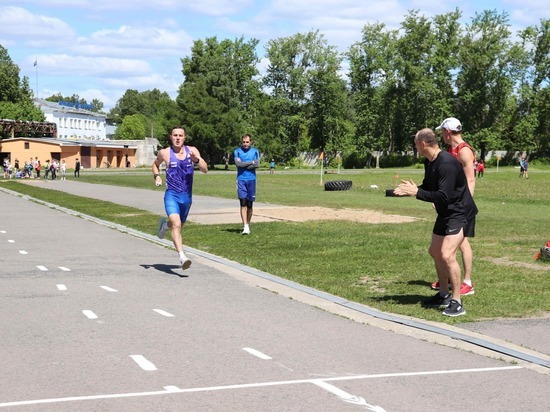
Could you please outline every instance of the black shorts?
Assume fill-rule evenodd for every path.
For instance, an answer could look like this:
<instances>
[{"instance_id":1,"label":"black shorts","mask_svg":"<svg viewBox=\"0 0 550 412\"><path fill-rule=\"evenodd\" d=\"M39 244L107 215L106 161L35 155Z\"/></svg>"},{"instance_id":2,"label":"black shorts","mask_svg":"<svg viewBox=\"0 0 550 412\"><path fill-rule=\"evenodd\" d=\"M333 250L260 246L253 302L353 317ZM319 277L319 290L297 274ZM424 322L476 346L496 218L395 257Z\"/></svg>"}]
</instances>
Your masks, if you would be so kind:
<instances>
[{"instance_id":1,"label":"black shorts","mask_svg":"<svg viewBox=\"0 0 550 412\"><path fill-rule=\"evenodd\" d=\"M462 220L450 219L437 219L434 225L433 234L441 236L454 235L460 232L460 229L463 229L464 233L464 237L475 237L475 216L473 218L467 221Z\"/></svg>"}]
</instances>

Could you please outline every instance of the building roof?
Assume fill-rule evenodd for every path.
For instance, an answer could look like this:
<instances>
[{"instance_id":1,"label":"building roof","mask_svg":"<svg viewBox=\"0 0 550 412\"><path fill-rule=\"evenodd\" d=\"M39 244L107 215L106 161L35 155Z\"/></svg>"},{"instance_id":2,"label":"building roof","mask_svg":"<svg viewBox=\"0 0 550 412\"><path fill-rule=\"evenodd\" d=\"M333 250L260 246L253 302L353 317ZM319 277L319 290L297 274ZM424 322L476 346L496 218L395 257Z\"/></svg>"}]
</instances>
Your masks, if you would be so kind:
<instances>
[{"instance_id":1,"label":"building roof","mask_svg":"<svg viewBox=\"0 0 550 412\"><path fill-rule=\"evenodd\" d=\"M112 140L92 140L78 139L50 138L39 138L19 137L11 139L5 139L1 142L6 143L12 141L21 140L40 143L52 144L60 146L69 146L92 147L103 147L117 149L122 149L127 148L136 149L137 145L134 141Z\"/></svg>"},{"instance_id":2,"label":"building roof","mask_svg":"<svg viewBox=\"0 0 550 412\"><path fill-rule=\"evenodd\" d=\"M77 105L73 106L67 106L63 105L58 102L52 102L44 99L36 98L32 100L34 100L35 105L39 107L43 112L47 111L52 113L57 112L80 114L91 116L99 117L105 119L107 115L82 108Z\"/></svg>"}]
</instances>

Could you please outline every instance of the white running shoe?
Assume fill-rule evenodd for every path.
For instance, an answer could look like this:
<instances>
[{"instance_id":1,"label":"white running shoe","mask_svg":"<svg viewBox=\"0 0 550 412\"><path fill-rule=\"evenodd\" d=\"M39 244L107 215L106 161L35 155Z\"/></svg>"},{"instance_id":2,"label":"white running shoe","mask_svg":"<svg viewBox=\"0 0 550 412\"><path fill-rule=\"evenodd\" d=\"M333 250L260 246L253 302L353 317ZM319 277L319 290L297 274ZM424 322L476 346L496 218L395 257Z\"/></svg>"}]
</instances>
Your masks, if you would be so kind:
<instances>
[{"instance_id":1,"label":"white running shoe","mask_svg":"<svg viewBox=\"0 0 550 412\"><path fill-rule=\"evenodd\" d=\"M186 270L187 269L191 266L192 262L190 259L186 258L182 259L180 259L181 266L182 270Z\"/></svg>"},{"instance_id":2,"label":"white running shoe","mask_svg":"<svg viewBox=\"0 0 550 412\"><path fill-rule=\"evenodd\" d=\"M249 235L250 233L250 229L248 225L245 225L242 232L242 235Z\"/></svg>"},{"instance_id":3,"label":"white running shoe","mask_svg":"<svg viewBox=\"0 0 550 412\"><path fill-rule=\"evenodd\" d=\"M158 228L157 234L158 238L163 239L165 238L165 235L168 229L167 223L165 217L163 217L159 219Z\"/></svg>"}]
</instances>

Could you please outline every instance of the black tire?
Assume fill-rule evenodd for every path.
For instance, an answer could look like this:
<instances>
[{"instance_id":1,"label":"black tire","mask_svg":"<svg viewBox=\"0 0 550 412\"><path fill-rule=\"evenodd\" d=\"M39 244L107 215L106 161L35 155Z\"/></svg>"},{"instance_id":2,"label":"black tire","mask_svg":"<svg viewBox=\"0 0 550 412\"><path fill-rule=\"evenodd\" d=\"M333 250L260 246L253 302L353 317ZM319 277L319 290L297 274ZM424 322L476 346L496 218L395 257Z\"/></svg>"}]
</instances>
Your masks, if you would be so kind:
<instances>
[{"instance_id":1,"label":"black tire","mask_svg":"<svg viewBox=\"0 0 550 412\"><path fill-rule=\"evenodd\" d=\"M325 183L325 191L339 191L350 190L352 187L352 181L347 181L341 180L339 181L329 181Z\"/></svg>"}]
</instances>

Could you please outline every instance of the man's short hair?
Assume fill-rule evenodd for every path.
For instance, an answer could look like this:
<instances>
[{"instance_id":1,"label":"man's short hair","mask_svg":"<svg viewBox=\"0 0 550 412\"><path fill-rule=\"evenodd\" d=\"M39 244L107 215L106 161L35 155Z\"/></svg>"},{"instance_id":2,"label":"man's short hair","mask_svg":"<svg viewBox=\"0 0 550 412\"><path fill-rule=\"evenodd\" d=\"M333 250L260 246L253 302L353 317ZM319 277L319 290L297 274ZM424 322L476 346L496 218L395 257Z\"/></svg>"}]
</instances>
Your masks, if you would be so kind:
<instances>
[{"instance_id":1,"label":"man's short hair","mask_svg":"<svg viewBox=\"0 0 550 412\"><path fill-rule=\"evenodd\" d=\"M174 130L178 129L182 129L184 132L185 135L186 133L186 132L183 126L176 126L172 128L170 132L170 136L172 134Z\"/></svg>"},{"instance_id":2,"label":"man's short hair","mask_svg":"<svg viewBox=\"0 0 550 412\"><path fill-rule=\"evenodd\" d=\"M439 144L437 137L435 133L432 129L428 128L424 128L417 132L415 139L417 141L424 141L427 145L432 146L438 146Z\"/></svg>"}]
</instances>

